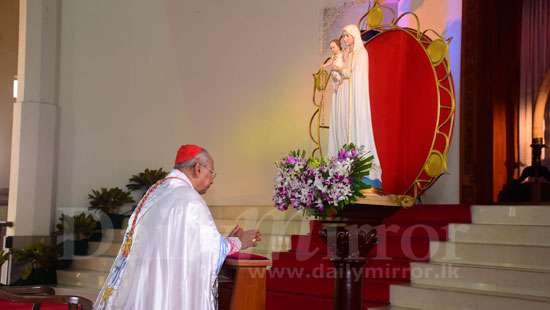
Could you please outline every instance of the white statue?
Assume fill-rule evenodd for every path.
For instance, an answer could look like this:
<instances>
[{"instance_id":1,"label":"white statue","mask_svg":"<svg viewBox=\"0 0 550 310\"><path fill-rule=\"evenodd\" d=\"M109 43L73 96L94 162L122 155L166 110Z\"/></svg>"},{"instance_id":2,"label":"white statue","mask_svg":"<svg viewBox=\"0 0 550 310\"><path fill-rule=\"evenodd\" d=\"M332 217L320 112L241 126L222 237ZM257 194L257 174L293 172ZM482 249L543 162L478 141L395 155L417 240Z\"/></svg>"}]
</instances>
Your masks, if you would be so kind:
<instances>
[{"instance_id":1,"label":"white statue","mask_svg":"<svg viewBox=\"0 0 550 310\"><path fill-rule=\"evenodd\" d=\"M341 64L336 58L328 68L337 74L341 79L333 95L329 134L328 153L331 157L336 155L338 151L344 144L353 143L358 146L364 146L367 152L374 157L369 176L365 178L365 182L375 188L382 189L382 171L379 160L374 139L371 116L369 89L369 71L368 54L363 44L358 26L352 24L344 27L341 38L342 50ZM335 82L334 75L330 74Z\"/></svg>"}]
</instances>

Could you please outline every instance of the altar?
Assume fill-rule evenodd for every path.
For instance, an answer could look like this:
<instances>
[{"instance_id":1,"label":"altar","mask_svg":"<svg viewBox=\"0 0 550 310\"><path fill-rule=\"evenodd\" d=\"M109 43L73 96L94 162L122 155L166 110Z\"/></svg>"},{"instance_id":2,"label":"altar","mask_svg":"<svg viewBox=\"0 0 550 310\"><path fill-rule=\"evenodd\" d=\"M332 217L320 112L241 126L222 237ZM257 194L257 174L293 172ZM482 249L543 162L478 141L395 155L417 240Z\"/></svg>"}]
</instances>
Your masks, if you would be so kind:
<instances>
[{"instance_id":1,"label":"altar","mask_svg":"<svg viewBox=\"0 0 550 310\"><path fill-rule=\"evenodd\" d=\"M397 16L394 10L376 1L367 1L366 10L358 20L332 32L338 36L329 41L331 54L314 75L313 100L314 112L310 120L310 136L315 146L310 157L306 157L305 152L293 151L275 165L278 169L273 201L279 210L297 209L316 218L307 237L297 236L302 242L294 243L283 266L302 266L309 254L322 253L314 264L328 264L337 272L333 278L332 309L345 310L362 310L367 294L365 278L361 276L370 265L371 258L380 248L379 242L386 242L386 224L409 213L412 217L406 220L407 225L421 224L414 216L432 208L420 206L421 196L447 171L449 150L455 121L455 92L448 54L452 38L440 34L432 29L423 29L419 18L412 12L406 12ZM436 231L439 224L428 215L427 230ZM401 26L401 21L409 17L416 21L416 27ZM394 246L404 248L400 238ZM329 122L322 117L330 110ZM307 248L304 252L305 258L301 257L303 243ZM280 285L280 279L272 279L276 286ZM383 281L392 281L395 277L386 277ZM303 283L316 283L306 278ZM274 267L280 267L279 263L274 262Z\"/></svg>"}]
</instances>

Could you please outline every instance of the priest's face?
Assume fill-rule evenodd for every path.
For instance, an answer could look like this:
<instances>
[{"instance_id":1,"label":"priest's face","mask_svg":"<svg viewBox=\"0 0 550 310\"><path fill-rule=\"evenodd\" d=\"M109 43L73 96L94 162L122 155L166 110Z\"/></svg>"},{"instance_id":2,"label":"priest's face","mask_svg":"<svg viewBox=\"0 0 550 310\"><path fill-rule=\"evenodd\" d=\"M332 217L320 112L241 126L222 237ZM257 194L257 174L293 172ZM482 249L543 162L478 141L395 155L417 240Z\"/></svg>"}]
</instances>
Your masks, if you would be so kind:
<instances>
[{"instance_id":1,"label":"priest's face","mask_svg":"<svg viewBox=\"0 0 550 310\"><path fill-rule=\"evenodd\" d=\"M216 174L214 168L214 164L213 160L209 157L207 161L203 162L199 162L197 165L196 174L197 176L195 184L195 189L201 194L205 194L206 192L212 184L214 180Z\"/></svg>"}]
</instances>

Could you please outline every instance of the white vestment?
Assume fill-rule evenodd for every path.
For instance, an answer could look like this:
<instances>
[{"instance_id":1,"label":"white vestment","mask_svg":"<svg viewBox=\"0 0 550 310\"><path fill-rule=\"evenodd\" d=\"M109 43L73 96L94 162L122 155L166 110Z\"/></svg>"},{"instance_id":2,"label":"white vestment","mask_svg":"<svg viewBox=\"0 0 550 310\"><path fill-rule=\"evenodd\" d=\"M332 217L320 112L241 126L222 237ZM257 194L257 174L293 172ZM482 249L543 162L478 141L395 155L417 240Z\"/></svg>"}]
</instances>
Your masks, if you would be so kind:
<instances>
[{"instance_id":1,"label":"white vestment","mask_svg":"<svg viewBox=\"0 0 550 310\"><path fill-rule=\"evenodd\" d=\"M371 169L368 178L372 180L377 180L382 181L382 171L375 143L371 118L369 83L369 63L367 51L364 46L357 26L353 25L349 25L343 29L354 37L354 47L347 65L343 65L342 72L343 79L337 90L333 95L329 133L328 153L330 157L336 156L338 152L344 144L353 143L357 146L364 146L369 156L374 156Z\"/></svg>"},{"instance_id":2,"label":"white vestment","mask_svg":"<svg viewBox=\"0 0 550 310\"><path fill-rule=\"evenodd\" d=\"M108 277L94 305L94 309L157 310L169 309L194 310L204 310L216 309L217 279L218 272L228 254L238 251L241 245L237 238L226 238L219 233L208 208L201 196L192 186L188 178L180 170L173 170L157 188L151 190L138 215L129 253L127 257L123 255L123 246L119 252ZM133 212L125 237L125 241L137 211Z\"/></svg>"}]
</instances>

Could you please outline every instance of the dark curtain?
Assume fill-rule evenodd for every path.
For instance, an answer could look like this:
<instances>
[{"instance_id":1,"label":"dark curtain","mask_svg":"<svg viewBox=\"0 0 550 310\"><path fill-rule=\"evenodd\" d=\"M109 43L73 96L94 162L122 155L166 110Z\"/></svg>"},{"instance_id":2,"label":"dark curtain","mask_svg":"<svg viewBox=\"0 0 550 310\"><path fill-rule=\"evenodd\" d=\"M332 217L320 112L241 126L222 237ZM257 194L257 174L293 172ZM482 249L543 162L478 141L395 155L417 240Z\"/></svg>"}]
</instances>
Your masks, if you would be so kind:
<instances>
[{"instance_id":1,"label":"dark curtain","mask_svg":"<svg viewBox=\"0 0 550 310\"><path fill-rule=\"evenodd\" d=\"M461 203L489 204L495 201L498 193L505 183L513 177L517 159L517 118L519 103L522 1L518 0L504 2L497 0L463 0L461 63L462 70L461 79L461 140L460 165Z\"/></svg>"},{"instance_id":2,"label":"dark curtain","mask_svg":"<svg viewBox=\"0 0 550 310\"><path fill-rule=\"evenodd\" d=\"M538 90L543 80L545 74L550 68L550 1L546 0L524 0L522 12L521 55L521 76L520 99L519 121L520 135L519 151L520 157L520 164L522 168L531 165L531 151L530 146L532 135L532 125L534 107L536 100ZM550 107L547 103L545 114L545 134L544 138L547 145L550 140ZM550 152L547 150L543 164L550 167Z\"/></svg>"}]
</instances>

